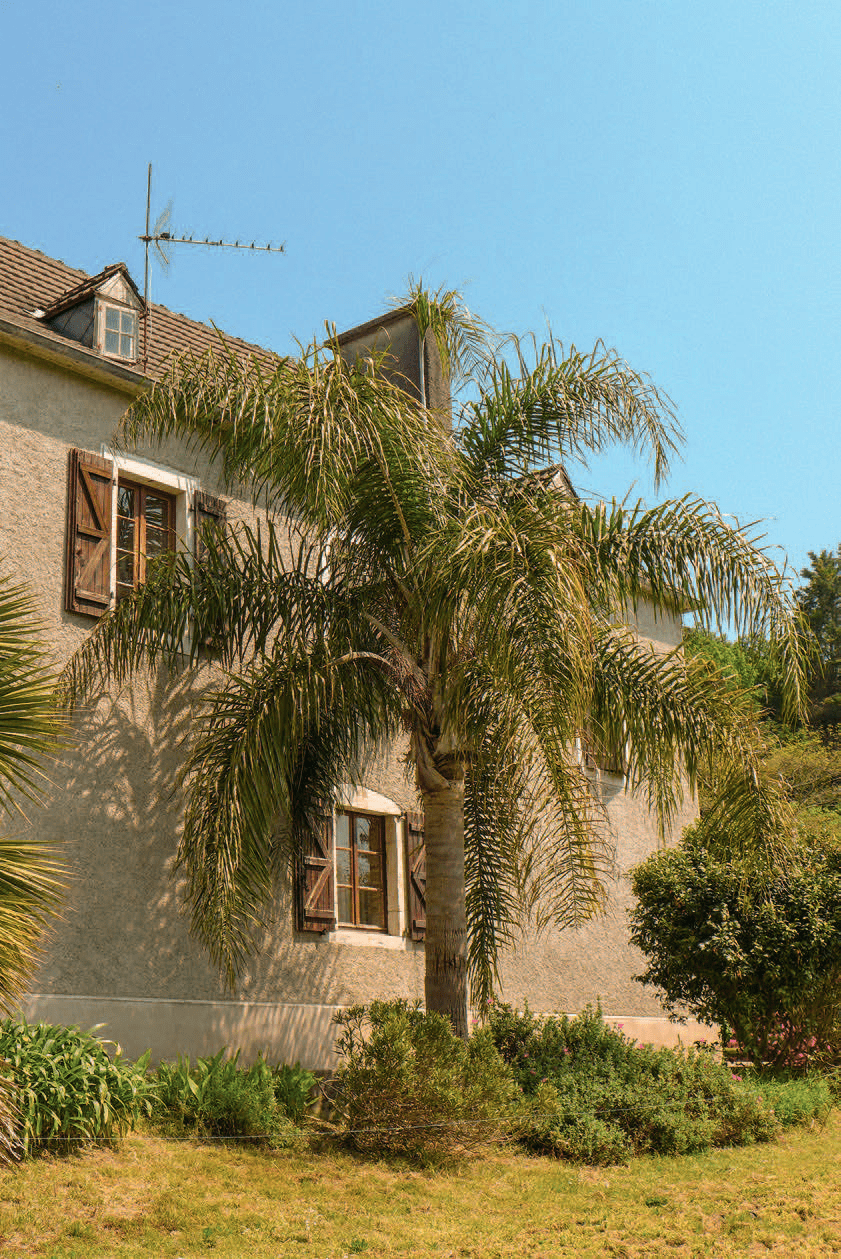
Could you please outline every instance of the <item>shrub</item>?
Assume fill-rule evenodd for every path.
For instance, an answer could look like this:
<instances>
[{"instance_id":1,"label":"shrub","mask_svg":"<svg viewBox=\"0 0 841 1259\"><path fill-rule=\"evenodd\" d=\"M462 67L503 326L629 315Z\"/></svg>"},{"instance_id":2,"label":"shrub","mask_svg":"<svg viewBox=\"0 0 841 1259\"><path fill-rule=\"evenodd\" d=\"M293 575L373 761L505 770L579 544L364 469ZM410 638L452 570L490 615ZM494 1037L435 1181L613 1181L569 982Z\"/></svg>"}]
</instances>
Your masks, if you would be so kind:
<instances>
[{"instance_id":1,"label":"shrub","mask_svg":"<svg viewBox=\"0 0 841 1259\"><path fill-rule=\"evenodd\" d=\"M307 1107L312 1104L313 1094L317 1081L316 1075L304 1069L297 1062L293 1065L283 1064L274 1068L272 1073L274 1093L277 1101L284 1113L293 1123L300 1124L304 1117Z\"/></svg>"},{"instance_id":2,"label":"shrub","mask_svg":"<svg viewBox=\"0 0 841 1259\"><path fill-rule=\"evenodd\" d=\"M233 1138L248 1138L266 1143L275 1148L298 1144L299 1135L283 1101L279 1100L276 1091L276 1074L261 1056L247 1069L238 1067L239 1052L228 1058L223 1047L216 1055L197 1059L193 1067L188 1057L180 1057L175 1064L161 1063L157 1073L157 1118L174 1122L200 1137ZM288 1077L282 1079L281 1088L300 1098L304 1080L299 1079L293 1090Z\"/></svg>"},{"instance_id":3,"label":"shrub","mask_svg":"<svg viewBox=\"0 0 841 1259\"><path fill-rule=\"evenodd\" d=\"M488 1033L521 1088L526 1103L520 1138L529 1149L592 1163L618 1163L637 1153L677 1154L705 1150L715 1145L743 1144L768 1139L780 1130L771 1106L759 1095L741 1089L728 1068L707 1051L680 1051L639 1046L602 1020L600 1011L589 1008L575 1018L564 1016L541 1018L500 1005L489 1014Z\"/></svg>"},{"instance_id":4,"label":"shrub","mask_svg":"<svg viewBox=\"0 0 841 1259\"><path fill-rule=\"evenodd\" d=\"M655 854L633 872L633 888L638 903L632 915L632 940L646 956L647 968L638 980L659 988L667 1011L688 1012L702 1022L722 1028L722 1044L732 1038L738 1054L758 1067L806 1066L815 1061L832 1062L837 1058L841 1017L841 852L829 845L803 844L788 867L771 882L751 879L750 869L729 858L715 856L703 823L687 832L680 847Z\"/></svg>"},{"instance_id":5,"label":"shrub","mask_svg":"<svg viewBox=\"0 0 841 1259\"><path fill-rule=\"evenodd\" d=\"M151 1111L152 1086L147 1077L149 1052L136 1062L125 1061L118 1046L75 1028L28 1023L10 1019L0 1023L0 1056L13 1080L20 1121L20 1142L23 1154L46 1148L68 1151L95 1140L111 1142L133 1128L139 1117Z\"/></svg>"},{"instance_id":6,"label":"shrub","mask_svg":"<svg viewBox=\"0 0 841 1259\"><path fill-rule=\"evenodd\" d=\"M335 1021L342 1030L336 1045L342 1058L335 1083L334 1100L348 1140L358 1149L407 1154L451 1154L507 1128L518 1092L510 1070L503 1062L489 1036L481 1032L466 1042L455 1035L447 1018L403 1001L375 1001L369 1006L355 1006L336 1014Z\"/></svg>"}]
</instances>

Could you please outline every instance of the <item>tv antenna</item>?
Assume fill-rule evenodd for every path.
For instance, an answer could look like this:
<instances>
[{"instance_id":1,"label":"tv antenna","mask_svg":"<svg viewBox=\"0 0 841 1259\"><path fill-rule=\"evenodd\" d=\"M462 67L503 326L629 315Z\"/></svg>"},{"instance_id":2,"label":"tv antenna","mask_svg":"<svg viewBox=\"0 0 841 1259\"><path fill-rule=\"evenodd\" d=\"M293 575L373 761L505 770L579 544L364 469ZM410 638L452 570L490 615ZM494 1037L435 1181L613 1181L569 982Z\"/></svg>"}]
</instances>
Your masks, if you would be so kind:
<instances>
[{"instance_id":1,"label":"tv antenna","mask_svg":"<svg viewBox=\"0 0 841 1259\"><path fill-rule=\"evenodd\" d=\"M190 244L216 248L227 248L252 252L285 253L285 244L275 245L270 242L264 245L254 242L226 241L222 239L200 238L192 236L174 236L171 230L172 199L168 202L150 231L152 164L148 163L145 225L145 234L138 237L145 245L144 281L144 340L143 363L145 369L148 353L148 331L151 313L149 301L149 249L152 244L163 267L168 268L170 261L168 250L173 244Z\"/></svg>"}]
</instances>

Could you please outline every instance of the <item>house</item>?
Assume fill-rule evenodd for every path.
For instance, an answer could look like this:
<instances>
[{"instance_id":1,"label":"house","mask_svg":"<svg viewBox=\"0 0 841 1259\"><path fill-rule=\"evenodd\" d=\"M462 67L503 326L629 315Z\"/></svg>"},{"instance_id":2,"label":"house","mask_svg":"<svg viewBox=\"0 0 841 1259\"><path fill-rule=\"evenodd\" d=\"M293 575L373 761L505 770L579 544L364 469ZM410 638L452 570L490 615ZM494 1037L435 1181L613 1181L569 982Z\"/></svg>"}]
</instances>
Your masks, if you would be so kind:
<instances>
[{"instance_id":1,"label":"house","mask_svg":"<svg viewBox=\"0 0 841 1259\"><path fill-rule=\"evenodd\" d=\"M317 1067L329 1065L334 1009L375 996L421 998L423 993L423 820L396 748L364 788L348 790L333 821L334 845L312 855L298 899L291 887L280 893L254 960L231 994L188 931L171 869L181 819L175 781L198 696L196 678L181 677L173 687L150 675L78 716L78 738L54 773L51 797L32 822L44 838L60 847L73 875L62 918L50 938L25 1009L29 1017L88 1026L99 1023L132 1054L151 1046L156 1057L213 1052L223 1044ZM148 312L126 266L117 262L92 277L11 240L0 239L0 563L2 571L31 585L57 666L70 656L114 597L144 581L145 557L166 548L194 548L202 520L254 522L257 512L250 502L223 494L207 462L175 442L129 452L115 449L112 436L122 412L179 350L203 351L216 343L215 330L154 304ZM618 871L605 917L579 929L527 938L503 963L504 996L516 1004L573 1011L600 997L604 1010L647 1038L672 1037L655 999L632 980L642 961L628 943L625 913L630 892L623 872L653 850L657 834L644 803L627 792L621 774L601 773L601 788L615 841ZM408 382L418 382L417 339L406 312L396 311L343 335L345 349L389 343ZM380 852L382 876L364 897L354 894L352 879L337 877L364 843ZM651 620L638 630L667 649L681 640L679 620ZM425 372L432 401L446 401L445 384L432 361ZM270 361L267 351L230 338L235 354Z\"/></svg>"}]
</instances>

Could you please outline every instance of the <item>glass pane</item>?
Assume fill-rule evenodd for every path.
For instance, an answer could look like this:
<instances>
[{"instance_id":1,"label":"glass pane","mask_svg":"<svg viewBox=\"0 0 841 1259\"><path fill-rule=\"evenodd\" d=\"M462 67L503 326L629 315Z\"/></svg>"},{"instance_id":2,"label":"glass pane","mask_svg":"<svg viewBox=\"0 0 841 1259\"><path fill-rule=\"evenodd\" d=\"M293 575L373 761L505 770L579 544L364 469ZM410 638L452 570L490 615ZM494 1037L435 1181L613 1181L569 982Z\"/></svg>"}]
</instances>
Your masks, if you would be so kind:
<instances>
[{"instance_id":1,"label":"glass pane","mask_svg":"<svg viewBox=\"0 0 841 1259\"><path fill-rule=\"evenodd\" d=\"M135 331L135 315L131 312L123 311L121 314L120 328L122 333L133 336Z\"/></svg>"},{"instance_id":2,"label":"glass pane","mask_svg":"<svg viewBox=\"0 0 841 1259\"><path fill-rule=\"evenodd\" d=\"M123 516L130 517L134 516L134 505L135 493L134 489L121 485L118 487L118 514Z\"/></svg>"},{"instance_id":3,"label":"glass pane","mask_svg":"<svg viewBox=\"0 0 841 1259\"><path fill-rule=\"evenodd\" d=\"M169 504L167 499L147 491L145 499L145 512L147 523L158 528L166 528L168 524L168 512Z\"/></svg>"},{"instance_id":4,"label":"glass pane","mask_svg":"<svg viewBox=\"0 0 841 1259\"><path fill-rule=\"evenodd\" d=\"M362 816L355 818L355 834L356 844L359 849L366 851L372 848L378 848L378 835L376 831L372 826L372 819Z\"/></svg>"},{"instance_id":5,"label":"glass pane","mask_svg":"<svg viewBox=\"0 0 841 1259\"><path fill-rule=\"evenodd\" d=\"M366 925L384 928L382 896L380 892L360 889L359 895L360 911L360 925Z\"/></svg>"},{"instance_id":6,"label":"glass pane","mask_svg":"<svg viewBox=\"0 0 841 1259\"><path fill-rule=\"evenodd\" d=\"M133 358L133 339L131 336L121 335L120 340L120 356L128 359Z\"/></svg>"},{"instance_id":7,"label":"glass pane","mask_svg":"<svg viewBox=\"0 0 841 1259\"><path fill-rule=\"evenodd\" d=\"M358 881L360 887L377 888L381 887L381 864L379 854L370 854L358 853L357 858Z\"/></svg>"},{"instance_id":8,"label":"glass pane","mask_svg":"<svg viewBox=\"0 0 841 1259\"><path fill-rule=\"evenodd\" d=\"M135 523L133 519L124 519L118 515L117 524L117 547L123 550L133 551L134 547L134 539Z\"/></svg>"},{"instance_id":9,"label":"glass pane","mask_svg":"<svg viewBox=\"0 0 841 1259\"><path fill-rule=\"evenodd\" d=\"M105 323L106 329L110 330L119 331L120 327L120 312L114 308L106 308L106 316Z\"/></svg>"},{"instance_id":10,"label":"glass pane","mask_svg":"<svg viewBox=\"0 0 841 1259\"><path fill-rule=\"evenodd\" d=\"M336 854L336 866L337 882L340 884L351 884L352 880L351 875L351 855L348 849L337 849Z\"/></svg>"},{"instance_id":11,"label":"glass pane","mask_svg":"<svg viewBox=\"0 0 841 1259\"><path fill-rule=\"evenodd\" d=\"M169 549L169 536L168 531L147 527L146 546L146 554L150 556L158 555Z\"/></svg>"},{"instance_id":12,"label":"glass pane","mask_svg":"<svg viewBox=\"0 0 841 1259\"><path fill-rule=\"evenodd\" d=\"M118 354L119 350L119 337L118 332L106 331L105 340L105 349L107 353Z\"/></svg>"},{"instance_id":13,"label":"glass pane","mask_svg":"<svg viewBox=\"0 0 841 1259\"><path fill-rule=\"evenodd\" d=\"M118 552L117 561L117 582L125 584L132 585L134 578L134 560L133 555Z\"/></svg>"},{"instance_id":14,"label":"glass pane","mask_svg":"<svg viewBox=\"0 0 841 1259\"><path fill-rule=\"evenodd\" d=\"M346 923L353 923L353 906L351 889L347 888L338 888L338 913L339 921Z\"/></svg>"},{"instance_id":15,"label":"glass pane","mask_svg":"<svg viewBox=\"0 0 841 1259\"><path fill-rule=\"evenodd\" d=\"M347 814L341 813L336 816L335 823L335 843L336 847L340 847L350 848L349 818Z\"/></svg>"}]
</instances>

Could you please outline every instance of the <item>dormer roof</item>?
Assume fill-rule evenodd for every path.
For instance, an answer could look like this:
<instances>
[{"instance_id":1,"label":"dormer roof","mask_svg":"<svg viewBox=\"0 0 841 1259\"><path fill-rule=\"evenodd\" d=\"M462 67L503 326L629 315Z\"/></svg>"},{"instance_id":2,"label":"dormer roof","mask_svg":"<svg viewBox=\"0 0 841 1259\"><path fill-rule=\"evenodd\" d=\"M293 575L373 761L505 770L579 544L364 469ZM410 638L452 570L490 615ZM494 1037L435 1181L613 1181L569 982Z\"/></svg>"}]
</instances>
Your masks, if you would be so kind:
<instances>
[{"instance_id":1,"label":"dormer roof","mask_svg":"<svg viewBox=\"0 0 841 1259\"><path fill-rule=\"evenodd\" d=\"M115 292L115 280L120 288L127 289L134 299L128 303L142 308L143 300L124 262L119 262L107 266L95 276L87 277L44 307L40 317L47 321L82 302L94 294L103 294L124 300L127 294Z\"/></svg>"}]
</instances>

